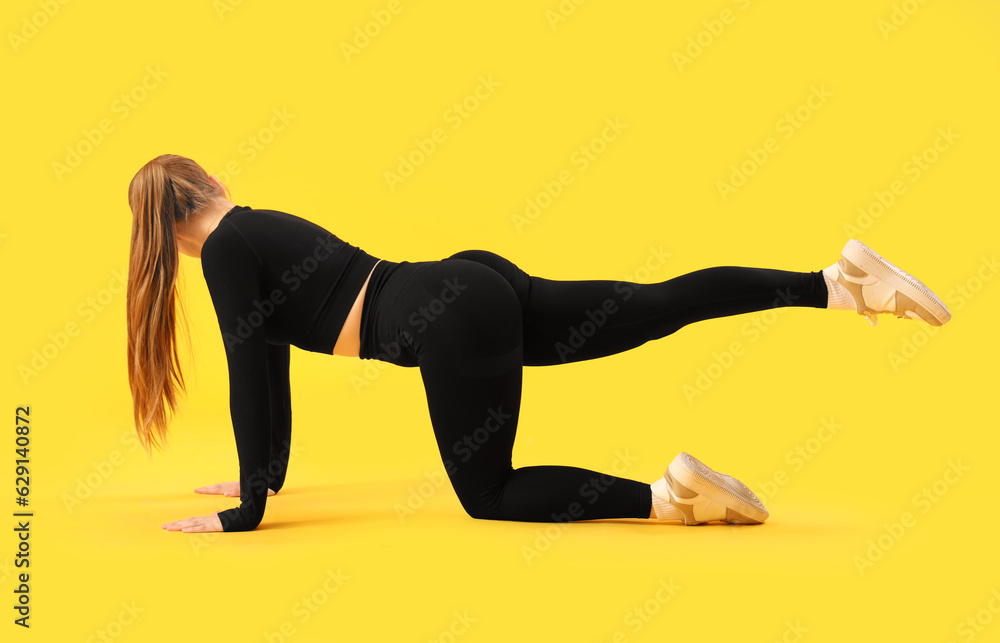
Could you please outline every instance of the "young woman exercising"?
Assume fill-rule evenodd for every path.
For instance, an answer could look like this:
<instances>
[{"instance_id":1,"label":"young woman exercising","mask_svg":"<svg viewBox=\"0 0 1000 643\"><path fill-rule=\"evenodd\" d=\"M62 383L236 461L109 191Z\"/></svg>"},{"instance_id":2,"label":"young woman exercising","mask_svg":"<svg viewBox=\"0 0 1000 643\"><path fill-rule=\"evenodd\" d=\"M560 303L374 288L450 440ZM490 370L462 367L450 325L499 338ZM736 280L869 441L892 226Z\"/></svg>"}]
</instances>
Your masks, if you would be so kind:
<instances>
[{"instance_id":1,"label":"young woman exercising","mask_svg":"<svg viewBox=\"0 0 1000 643\"><path fill-rule=\"evenodd\" d=\"M203 487L198 492L240 496L240 507L163 524L165 530L190 532L254 530L262 520L268 495L281 491L290 448L289 346L320 353L375 359L420 370L434 432L449 479L464 509L472 518L542 522L621 518L758 524L769 516L759 499L736 478L714 471L687 453L678 454L660 479L651 484L567 466L512 467L511 457L520 406L522 368L588 360L629 350L697 321L786 306L855 310L875 324L882 312L941 326L951 318L947 307L929 288L855 239L846 243L839 261L818 272L798 272L746 267L710 267L652 285L606 280L557 281L527 274L508 260L485 250L466 250L439 261L395 262L376 258L305 219L284 212L240 206L229 201L226 187L191 159L164 154L144 165L130 182L128 198L133 217L127 296L128 371L138 437L148 452L165 443L166 427L184 388L175 337L175 289L180 253L199 258L218 318L229 367L230 408L240 468L239 481Z\"/></svg>"}]
</instances>

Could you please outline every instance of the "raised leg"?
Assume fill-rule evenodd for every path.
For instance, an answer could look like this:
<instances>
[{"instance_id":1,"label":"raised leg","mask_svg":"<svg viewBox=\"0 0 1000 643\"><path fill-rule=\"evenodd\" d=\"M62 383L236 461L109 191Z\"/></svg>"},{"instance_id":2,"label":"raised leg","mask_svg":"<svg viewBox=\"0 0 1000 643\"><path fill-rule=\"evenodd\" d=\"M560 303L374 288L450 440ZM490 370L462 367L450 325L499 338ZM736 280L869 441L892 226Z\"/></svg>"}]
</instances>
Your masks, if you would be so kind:
<instances>
[{"instance_id":1,"label":"raised leg","mask_svg":"<svg viewBox=\"0 0 1000 643\"><path fill-rule=\"evenodd\" d=\"M826 308L828 296L822 272L796 272L762 268L726 266L703 269L662 282L647 284L607 280L560 281L531 276L503 257L484 250L468 250L448 257L476 261L498 272L513 288L521 305L525 366L538 366L582 361L622 352L668 335L692 322L786 306Z\"/></svg>"}]
</instances>

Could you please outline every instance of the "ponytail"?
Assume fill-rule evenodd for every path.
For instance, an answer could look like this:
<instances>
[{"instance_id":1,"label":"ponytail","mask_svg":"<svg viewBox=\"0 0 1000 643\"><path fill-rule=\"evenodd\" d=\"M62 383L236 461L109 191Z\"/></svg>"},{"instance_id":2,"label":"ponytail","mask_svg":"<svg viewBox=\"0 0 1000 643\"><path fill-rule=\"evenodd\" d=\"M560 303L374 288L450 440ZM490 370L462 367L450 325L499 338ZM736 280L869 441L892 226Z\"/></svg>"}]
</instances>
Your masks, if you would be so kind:
<instances>
[{"instance_id":1,"label":"ponytail","mask_svg":"<svg viewBox=\"0 0 1000 643\"><path fill-rule=\"evenodd\" d=\"M165 446L167 426L178 405L180 394L186 392L177 349L176 327L178 317L183 320L190 350L190 338L182 301L176 291L179 269L179 254L176 225L209 207L221 194L203 169L191 159L175 155L160 155L144 165L129 184L128 198L133 217L131 234L126 304L128 378L133 400L133 418L139 440L148 453Z\"/></svg>"}]
</instances>

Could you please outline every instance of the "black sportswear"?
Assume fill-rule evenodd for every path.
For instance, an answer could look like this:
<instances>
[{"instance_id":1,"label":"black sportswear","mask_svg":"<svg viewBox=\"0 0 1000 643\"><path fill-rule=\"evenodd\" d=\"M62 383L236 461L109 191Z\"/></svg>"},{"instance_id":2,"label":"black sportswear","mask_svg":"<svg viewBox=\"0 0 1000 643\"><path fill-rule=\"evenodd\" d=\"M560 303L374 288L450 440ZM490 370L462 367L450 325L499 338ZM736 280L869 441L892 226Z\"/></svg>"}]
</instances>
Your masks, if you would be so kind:
<instances>
[{"instance_id":1,"label":"black sportswear","mask_svg":"<svg viewBox=\"0 0 1000 643\"><path fill-rule=\"evenodd\" d=\"M230 403L240 465L241 507L219 512L225 532L254 529L262 519L268 486L277 492L283 482L290 446L291 415L288 380L288 345L330 354L348 311L374 265L362 308L359 357L420 369L435 437L450 481L465 511L475 518L545 522L650 516L650 484L623 477L632 461L626 452L607 459L614 476L571 466L512 466L511 455L519 417L523 366L557 365L613 355L665 336L695 321L785 306L826 307L828 295L822 273L726 266L707 268L656 283L592 280L560 281L532 276L498 254L482 250L465 250L440 261L394 262L376 259L309 222L284 213L238 207L228 213L206 241L201 258L226 345L230 372ZM552 427L580 440L593 430L615 431L617 427ZM380 442L372 440L373 458Z\"/></svg>"},{"instance_id":2,"label":"black sportswear","mask_svg":"<svg viewBox=\"0 0 1000 643\"><path fill-rule=\"evenodd\" d=\"M380 262L373 271L362 310L360 357L420 369L438 449L451 484L466 512L473 518L538 522L650 517L652 500L650 484L632 479L634 457L624 450L606 456L608 474L571 466L550 465L513 467L511 455L519 420L523 366L548 366L594 359L626 351L668 335L696 321L786 306L826 308L828 296L822 273L728 266L706 268L653 284L608 280L553 280L530 275L507 259L487 250L464 250L440 261ZM589 434L621 432L621 426L548 426L568 439L587 440ZM568 402L587 406L595 400L581 399Z\"/></svg>"},{"instance_id":3,"label":"black sportswear","mask_svg":"<svg viewBox=\"0 0 1000 643\"><path fill-rule=\"evenodd\" d=\"M268 487L277 492L283 484L290 446L291 414L289 379L289 344L314 352L331 354L354 300L378 259L309 221L284 212L236 206L227 213L205 241L201 253L202 268L218 318L229 366L230 406L240 467L241 506L218 513L225 532L255 529L263 517Z\"/></svg>"}]
</instances>

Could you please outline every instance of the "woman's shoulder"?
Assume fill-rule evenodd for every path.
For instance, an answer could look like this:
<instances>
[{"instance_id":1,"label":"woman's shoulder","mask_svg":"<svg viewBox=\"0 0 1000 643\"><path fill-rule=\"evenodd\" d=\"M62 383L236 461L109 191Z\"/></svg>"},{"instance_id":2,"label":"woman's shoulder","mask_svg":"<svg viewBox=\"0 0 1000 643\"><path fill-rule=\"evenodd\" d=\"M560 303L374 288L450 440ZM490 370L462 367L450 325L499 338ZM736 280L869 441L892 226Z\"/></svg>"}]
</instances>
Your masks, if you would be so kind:
<instances>
[{"instance_id":1,"label":"woman's shoulder","mask_svg":"<svg viewBox=\"0 0 1000 643\"><path fill-rule=\"evenodd\" d=\"M309 219L285 211L266 208L254 208L246 206L237 206L223 217L222 221L228 222L246 237L252 234L262 235L265 240L270 234L280 234L285 237L293 235L297 232L309 233L322 232L330 234L325 228Z\"/></svg>"},{"instance_id":2,"label":"woman's shoulder","mask_svg":"<svg viewBox=\"0 0 1000 643\"><path fill-rule=\"evenodd\" d=\"M203 243L201 253L203 263L206 258L238 252L250 245L243 226L243 217L250 209L238 210L234 209L229 212L220 220L215 229L210 232Z\"/></svg>"},{"instance_id":3,"label":"woman's shoulder","mask_svg":"<svg viewBox=\"0 0 1000 643\"><path fill-rule=\"evenodd\" d=\"M270 235L287 233L289 227L295 224L299 217L277 210L253 208L248 206L236 205L222 217L216 228L207 237L204 246L214 249L220 249L234 245L248 245L252 248L254 244L268 239Z\"/></svg>"},{"instance_id":4,"label":"woman's shoulder","mask_svg":"<svg viewBox=\"0 0 1000 643\"><path fill-rule=\"evenodd\" d=\"M213 231L209 233L202 246L200 255L202 271L207 281L228 279L227 275L238 265L248 269L255 264L258 268L263 264L260 243L253 240L260 235L248 234L242 221L249 209L245 209L238 212L234 210L226 214Z\"/></svg>"},{"instance_id":5,"label":"woman's shoulder","mask_svg":"<svg viewBox=\"0 0 1000 643\"><path fill-rule=\"evenodd\" d=\"M259 264L265 263L263 258L276 252L280 253L290 248L298 250L305 244L314 244L319 240L326 240L335 236L325 228L307 219L285 211L244 206L236 206L223 216L216 228L207 237L202 249L203 262L206 255L222 259L228 255L252 253Z\"/></svg>"}]
</instances>

